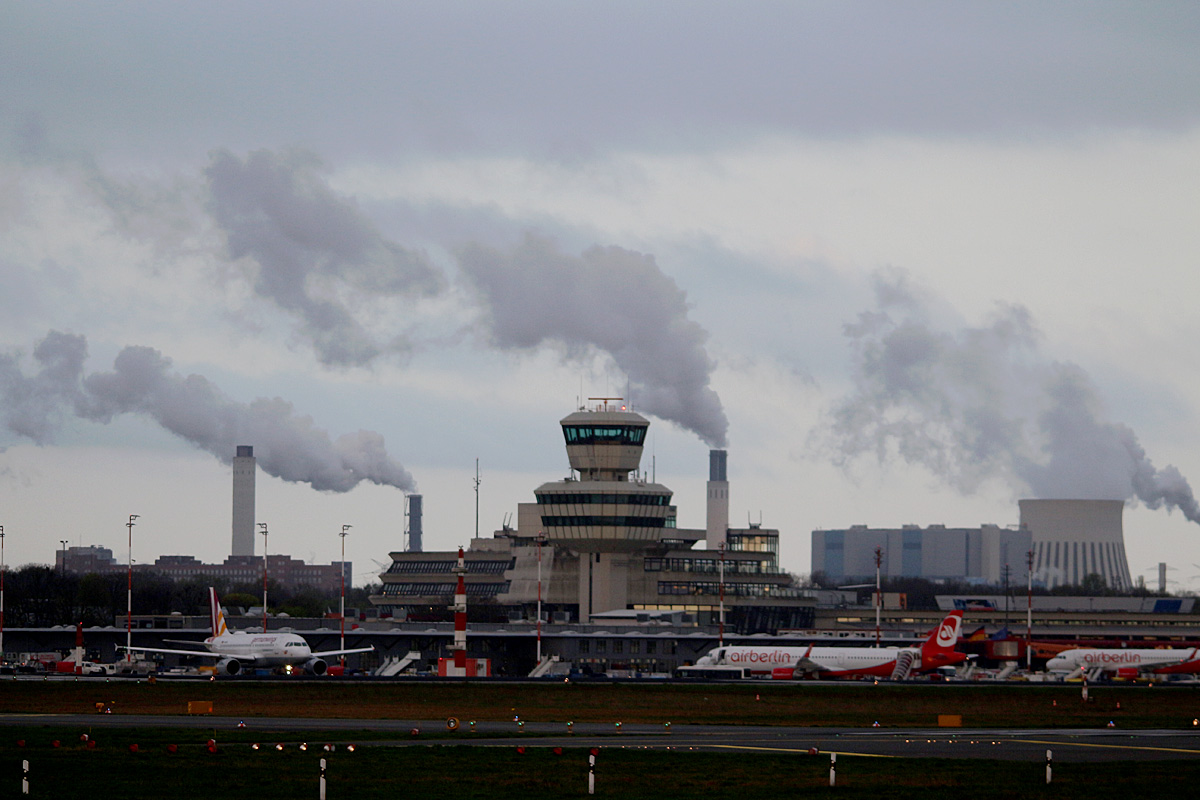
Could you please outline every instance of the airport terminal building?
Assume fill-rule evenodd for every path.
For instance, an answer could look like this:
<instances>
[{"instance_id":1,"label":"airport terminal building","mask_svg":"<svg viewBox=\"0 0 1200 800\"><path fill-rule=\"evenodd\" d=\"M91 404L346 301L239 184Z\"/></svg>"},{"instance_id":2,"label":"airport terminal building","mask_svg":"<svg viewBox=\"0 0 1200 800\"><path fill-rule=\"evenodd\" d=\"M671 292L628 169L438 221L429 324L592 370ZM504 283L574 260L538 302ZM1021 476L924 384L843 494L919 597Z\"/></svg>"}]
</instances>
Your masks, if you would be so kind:
<instances>
[{"instance_id":1,"label":"airport terminal building","mask_svg":"<svg viewBox=\"0 0 1200 800\"><path fill-rule=\"evenodd\" d=\"M678 529L672 490L649 480L639 469L648 420L612 399L597 399L590 408L581 408L560 421L571 469L569 477L536 487L533 502L519 503L515 527L505 527L488 538L473 539L465 552L467 607L472 622L536 621L540 582L543 621L551 624L646 623L718 625L723 603L727 630L744 634L810 627L816 601L803 595L778 563L779 531L756 526L729 528L726 451L711 451L706 529ZM454 589L455 552L410 552L391 552L391 565L381 576L382 592L371 598L382 614L406 621L445 620Z\"/></svg>"}]
</instances>

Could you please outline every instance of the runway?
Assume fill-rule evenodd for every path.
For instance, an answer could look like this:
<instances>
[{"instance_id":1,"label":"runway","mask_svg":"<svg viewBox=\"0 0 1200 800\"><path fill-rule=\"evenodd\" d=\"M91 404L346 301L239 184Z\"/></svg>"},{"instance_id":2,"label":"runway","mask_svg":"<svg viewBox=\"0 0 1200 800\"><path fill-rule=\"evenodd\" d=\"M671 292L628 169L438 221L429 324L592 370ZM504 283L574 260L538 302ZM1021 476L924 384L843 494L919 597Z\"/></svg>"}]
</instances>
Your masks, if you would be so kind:
<instances>
[{"instance_id":1,"label":"runway","mask_svg":"<svg viewBox=\"0 0 1200 800\"><path fill-rule=\"evenodd\" d=\"M104 714L50 715L0 714L0 726L36 726L96 729L113 728L175 728L214 732L263 733L263 741L289 741L288 732L322 733L331 742L378 746L405 746L438 744L496 747L637 748L681 751L810 755L849 757L900 758L973 758L1020 761L1044 761L1048 749L1056 762L1193 759L1200 757L1200 730L1040 729L902 729L667 725L583 723L560 723L459 720L457 730L449 731L446 720L415 720L264 718L237 719L232 717ZM375 733L409 734L399 739L373 739Z\"/></svg>"}]
</instances>

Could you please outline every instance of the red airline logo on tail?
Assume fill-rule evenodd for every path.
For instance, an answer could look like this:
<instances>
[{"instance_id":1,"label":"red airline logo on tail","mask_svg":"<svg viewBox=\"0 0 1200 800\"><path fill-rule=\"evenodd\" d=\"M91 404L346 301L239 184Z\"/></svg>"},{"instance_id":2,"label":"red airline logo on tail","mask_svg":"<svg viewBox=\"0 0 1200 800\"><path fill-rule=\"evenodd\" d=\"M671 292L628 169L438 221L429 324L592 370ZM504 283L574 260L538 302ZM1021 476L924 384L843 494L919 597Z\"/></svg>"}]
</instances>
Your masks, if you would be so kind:
<instances>
[{"instance_id":1,"label":"red airline logo on tail","mask_svg":"<svg viewBox=\"0 0 1200 800\"><path fill-rule=\"evenodd\" d=\"M939 647L946 648L953 648L957 643L962 623L962 611L952 611L942 622L937 632L936 642Z\"/></svg>"}]
</instances>

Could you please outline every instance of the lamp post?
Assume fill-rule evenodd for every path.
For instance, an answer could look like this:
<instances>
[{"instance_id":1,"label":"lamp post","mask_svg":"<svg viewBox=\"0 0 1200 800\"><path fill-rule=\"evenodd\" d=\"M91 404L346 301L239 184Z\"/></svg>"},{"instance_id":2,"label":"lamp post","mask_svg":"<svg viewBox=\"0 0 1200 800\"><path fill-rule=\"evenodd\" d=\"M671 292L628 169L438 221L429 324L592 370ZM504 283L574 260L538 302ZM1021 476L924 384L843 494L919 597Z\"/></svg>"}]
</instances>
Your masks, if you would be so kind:
<instances>
[{"instance_id":1,"label":"lamp post","mask_svg":"<svg viewBox=\"0 0 1200 800\"><path fill-rule=\"evenodd\" d=\"M882 549L878 546L875 550L876 581L875 604L875 610L876 648L879 648L881 644L881 632L880 619L882 598L881 591L881 575Z\"/></svg>"},{"instance_id":2,"label":"lamp post","mask_svg":"<svg viewBox=\"0 0 1200 800\"><path fill-rule=\"evenodd\" d=\"M345 571L345 539L352 525L343 525L340 533L341 541L341 560L340 564L341 582L340 619L340 649L345 651ZM344 669L345 661L345 653L340 654L340 662Z\"/></svg>"},{"instance_id":3,"label":"lamp post","mask_svg":"<svg viewBox=\"0 0 1200 800\"><path fill-rule=\"evenodd\" d=\"M132 656L130 648L131 642L132 578L132 530L139 515L131 514L127 523L128 535L128 560L127 583L127 633L126 656L126 661L132 661Z\"/></svg>"},{"instance_id":4,"label":"lamp post","mask_svg":"<svg viewBox=\"0 0 1200 800\"><path fill-rule=\"evenodd\" d=\"M1027 567L1027 630L1026 653L1026 667L1027 671L1031 671L1032 646L1032 572L1034 561L1034 552L1031 550L1026 553Z\"/></svg>"},{"instance_id":5,"label":"lamp post","mask_svg":"<svg viewBox=\"0 0 1200 800\"><path fill-rule=\"evenodd\" d=\"M725 586L724 577L725 551L726 543L722 541L719 545L719 647L723 647L725 617L724 598L724 592Z\"/></svg>"},{"instance_id":6,"label":"lamp post","mask_svg":"<svg viewBox=\"0 0 1200 800\"><path fill-rule=\"evenodd\" d=\"M62 545L62 550L61 573L65 576L65 570L67 554L67 546L70 540L60 540L60 544Z\"/></svg>"},{"instance_id":7,"label":"lamp post","mask_svg":"<svg viewBox=\"0 0 1200 800\"><path fill-rule=\"evenodd\" d=\"M542 547L546 540L545 532L539 531L535 540L537 547L537 610L536 615L537 651L536 656L537 664L540 665L542 661L541 632L542 610L542 590L541 559Z\"/></svg>"},{"instance_id":8,"label":"lamp post","mask_svg":"<svg viewBox=\"0 0 1200 800\"><path fill-rule=\"evenodd\" d=\"M0 525L0 663L4 660L3 638L4 626L4 575L5 571L4 560L4 528Z\"/></svg>"},{"instance_id":9,"label":"lamp post","mask_svg":"<svg viewBox=\"0 0 1200 800\"><path fill-rule=\"evenodd\" d=\"M268 538L268 528L267 523L260 523L257 524L261 528L261 532L264 537L264 550L263 589L263 632L266 633L267 629L267 577L268 573L267 560Z\"/></svg>"}]
</instances>

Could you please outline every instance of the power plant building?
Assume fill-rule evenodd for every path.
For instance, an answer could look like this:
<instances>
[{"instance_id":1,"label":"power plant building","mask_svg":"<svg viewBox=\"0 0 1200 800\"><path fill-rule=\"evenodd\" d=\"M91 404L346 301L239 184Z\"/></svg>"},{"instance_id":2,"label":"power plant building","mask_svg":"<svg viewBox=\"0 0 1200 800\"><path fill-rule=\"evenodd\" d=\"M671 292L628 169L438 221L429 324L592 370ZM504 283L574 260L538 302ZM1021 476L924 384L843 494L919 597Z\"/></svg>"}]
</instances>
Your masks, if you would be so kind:
<instances>
[{"instance_id":1,"label":"power plant building","mask_svg":"<svg viewBox=\"0 0 1200 800\"><path fill-rule=\"evenodd\" d=\"M1033 552L1033 582L1046 588L1081 584L1088 575L1098 575L1109 588L1125 591L1132 587L1124 546L1122 525L1123 501L1117 500L1019 500L1019 528L984 525L978 528L947 528L939 524L924 528L914 525L891 529L871 529L861 525L841 530L812 531L812 569L835 581L874 579L876 548L882 555L881 574L885 577L905 577L972 582L1000 586L1007 576L1023 582L1028 566L1028 553Z\"/></svg>"},{"instance_id":2,"label":"power plant building","mask_svg":"<svg viewBox=\"0 0 1200 800\"><path fill-rule=\"evenodd\" d=\"M534 490L534 502L518 504L515 528L506 526L488 538L473 538L465 552L466 586L473 621L536 619L539 561L543 618L553 622L592 622L608 619L688 619L697 624L718 624L723 599L729 630L750 633L811 625L815 602L793 586L791 577L778 566L778 531L755 526L735 530L728 527L728 487L725 451L710 453L709 516L705 530L678 529L672 490L640 473L640 461L649 421L612 398L595 398L592 407L580 409L560 421L571 470L567 478L542 484ZM382 592L370 599L382 612L400 619L442 619L454 590L453 573L457 552L391 552L392 565L381 576Z\"/></svg>"},{"instance_id":3,"label":"power plant building","mask_svg":"<svg viewBox=\"0 0 1200 800\"><path fill-rule=\"evenodd\" d=\"M1003 582L1006 566L1010 576L1023 575L1032 540L1029 531L1009 529L990 524L975 528L948 528L943 525L931 525L925 528L913 525L889 529L872 529L862 524L841 530L817 530L812 532L812 571L823 573L828 579L841 582L874 579L876 568L876 549L881 553L880 574L886 578L908 577L935 580L953 580L997 585Z\"/></svg>"}]
</instances>

